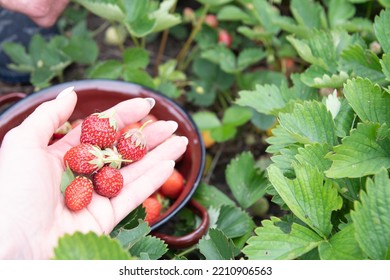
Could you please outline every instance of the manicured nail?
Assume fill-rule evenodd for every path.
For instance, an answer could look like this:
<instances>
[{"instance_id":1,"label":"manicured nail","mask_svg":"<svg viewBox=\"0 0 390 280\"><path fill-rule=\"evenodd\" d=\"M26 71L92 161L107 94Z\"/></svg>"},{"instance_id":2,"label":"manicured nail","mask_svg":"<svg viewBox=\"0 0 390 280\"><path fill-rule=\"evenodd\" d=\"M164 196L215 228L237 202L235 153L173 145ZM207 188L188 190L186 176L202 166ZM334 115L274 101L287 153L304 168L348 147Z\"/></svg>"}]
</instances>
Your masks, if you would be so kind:
<instances>
[{"instance_id":1,"label":"manicured nail","mask_svg":"<svg viewBox=\"0 0 390 280\"><path fill-rule=\"evenodd\" d=\"M156 102L155 103L155 99L151 98L145 98L146 101L148 101L151 109L154 107Z\"/></svg>"},{"instance_id":2,"label":"manicured nail","mask_svg":"<svg viewBox=\"0 0 390 280\"><path fill-rule=\"evenodd\" d=\"M183 136L181 136L181 140L182 138L185 143L187 146L188 142L189 142L187 137Z\"/></svg>"},{"instance_id":3,"label":"manicured nail","mask_svg":"<svg viewBox=\"0 0 390 280\"><path fill-rule=\"evenodd\" d=\"M56 99L60 99L66 96L74 90L74 86L70 87L69 87L63 90L57 95Z\"/></svg>"},{"instance_id":4,"label":"manicured nail","mask_svg":"<svg viewBox=\"0 0 390 280\"><path fill-rule=\"evenodd\" d=\"M170 127L171 126L173 132L177 130L178 126L177 122L173 121L167 121L167 123Z\"/></svg>"}]
</instances>

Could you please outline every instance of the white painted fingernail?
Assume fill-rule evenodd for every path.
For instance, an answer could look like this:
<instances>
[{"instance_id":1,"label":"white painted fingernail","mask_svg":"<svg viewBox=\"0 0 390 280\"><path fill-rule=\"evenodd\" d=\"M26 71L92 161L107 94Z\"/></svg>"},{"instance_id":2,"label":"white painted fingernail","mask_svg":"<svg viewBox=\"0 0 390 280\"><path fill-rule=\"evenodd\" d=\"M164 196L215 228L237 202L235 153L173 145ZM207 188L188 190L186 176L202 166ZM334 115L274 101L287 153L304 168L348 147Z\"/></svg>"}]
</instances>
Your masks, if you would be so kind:
<instances>
[{"instance_id":1,"label":"white painted fingernail","mask_svg":"<svg viewBox=\"0 0 390 280\"><path fill-rule=\"evenodd\" d=\"M145 98L146 101L148 101L151 109L154 107L156 102L155 99L151 98Z\"/></svg>"},{"instance_id":2,"label":"white painted fingernail","mask_svg":"<svg viewBox=\"0 0 390 280\"><path fill-rule=\"evenodd\" d=\"M170 127L171 126L173 132L177 130L178 126L177 122L173 121L167 121L167 123Z\"/></svg>"},{"instance_id":3,"label":"white painted fingernail","mask_svg":"<svg viewBox=\"0 0 390 280\"><path fill-rule=\"evenodd\" d=\"M182 138L185 143L186 146L188 143L189 142L187 137L183 136L181 136L181 140Z\"/></svg>"},{"instance_id":4,"label":"white painted fingernail","mask_svg":"<svg viewBox=\"0 0 390 280\"><path fill-rule=\"evenodd\" d=\"M66 96L74 90L74 86L70 87L69 87L63 90L57 95L56 99L60 99Z\"/></svg>"}]
</instances>

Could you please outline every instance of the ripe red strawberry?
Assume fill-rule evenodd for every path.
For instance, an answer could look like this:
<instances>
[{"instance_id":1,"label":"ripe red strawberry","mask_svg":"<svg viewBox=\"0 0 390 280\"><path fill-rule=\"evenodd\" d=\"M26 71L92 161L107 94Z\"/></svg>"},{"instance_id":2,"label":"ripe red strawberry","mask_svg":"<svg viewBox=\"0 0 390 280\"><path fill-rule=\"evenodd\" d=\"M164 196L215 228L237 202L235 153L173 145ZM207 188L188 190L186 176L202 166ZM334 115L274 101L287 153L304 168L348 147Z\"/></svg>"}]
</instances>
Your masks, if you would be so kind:
<instances>
[{"instance_id":1,"label":"ripe red strawberry","mask_svg":"<svg viewBox=\"0 0 390 280\"><path fill-rule=\"evenodd\" d=\"M75 146L68 150L64 156L64 164L70 168L74 172L82 174L90 174L94 172L103 167L104 163L104 155L100 148L91 144L80 144Z\"/></svg>"},{"instance_id":2,"label":"ripe red strawberry","mask_svg":"<svg viewBox=\"0 0 390 280\"><path fill-rule=\"evenodd\" d=\"M132 129L136 129L141 127L141 123L138 122L130 124L119 130L118 131L116 137L117 140L124 134L128 131Z\"/></svg>"},{"instance_id":3,"label":"ripe red strawberry","mask_svg":"<svg viewBox=\"0 0 390 280\"><path fill-rule=\"evenodd\" d=\"M226 30L222 29L218 31L218 42L221 44L225 44L227 48L230 48L232 43L232 38L231 36Z\"/></svg>"},{"instance_id":4,"label":"ripe red strawberry","mask_svg":"<svg viewBox=\"0 0 390 280\"><path fill-rule=\"evenodd\" d=\"M154 223L159 217L161 212L162 206L159 200L155 197L151 197L153 196L149 197L148 197L142 204L145 209L146 214L145 221L149 223L150 224Z\"/></svg>"},{"instance_id":5,"label":"ripe red strawberry","mask_svg":"<svg viewBox=\"0 0 390 280\"><path fill-rule=\"evenodd\" d=\"M86 207L90 203L92 199L93 189L93 185L90 179L82 176L78 176L65 188L65 203L68 208L73 211L77 211L82 209Z\"/></svg>"},{"instance_id":6,"label":"ripe red strawberry","mask_svg":"<svg viewBox=\"0 0 390 280\"><path fill-rule=\"evenodd\" d=\"M103 149L103 148L112 147L116 140L117 127L115 119L111 116L104 113L96 113L88 116L82 123L81 130L80 143L87 143L98 146Z\"/></svg>"},{"instance_id":7,"label":"ripe red strawberry","mask_svg":"<svg viewBox=\"0 0 390 280\"><path fill-rule=\"evenodd\" d=\"M175 169L174 169L173 173L170 176L164 183L159 190L160 193L169 198L173 198L173 199L178 197L182 191L184 187L184 179L181 173Z\"/></svg>"},{"instance_id":8,"label":"ripe red strawberry","mask_svg":"<svg viewBox=\"0 0 390 280\"><path fill-rule=\"evenodd\" d=\"M116 146L118 151L122 156L122 158L126 160L130 160L134 162L139 160L144 157L147 152L147 145L145 137L142 130L149 122L145 122L139 129L132 129L124 134L119 138Z\"/></svg>"},{"instance_id":9,"label":"ripe red strawberry","mask_svg":"<svg viewBox=\"0 0 390 280\"><path fill-rule=\"evenodd\" d=\"M105 166L98 171L97 171L93 177L93 183L95 191L100 195L104 196L109 198L117 196L123 187L123 177L119 170L115 168L109 166Z\"/></svg>"}]
</instances>

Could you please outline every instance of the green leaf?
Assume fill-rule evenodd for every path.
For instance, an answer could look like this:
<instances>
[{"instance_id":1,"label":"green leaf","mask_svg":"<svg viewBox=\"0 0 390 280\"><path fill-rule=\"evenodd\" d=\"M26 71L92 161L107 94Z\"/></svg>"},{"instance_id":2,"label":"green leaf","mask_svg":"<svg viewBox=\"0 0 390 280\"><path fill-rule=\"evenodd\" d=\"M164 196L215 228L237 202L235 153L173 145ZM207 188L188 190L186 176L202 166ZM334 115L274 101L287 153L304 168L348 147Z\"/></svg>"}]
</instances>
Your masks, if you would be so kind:
<instances>
[{"instance_id":1,"label":"green leaf","mask_svg":"<svg viewBox=\"0 0 390 280\"><path fill-rule=\"evenodd\" d=\"M126 81L135 83L151 88L155 88L153 79L147 71L141 69L137 69L126 67L124 67L122 74L123 79Z\"/></svg>"},{"instance_id":2,"label":"green leaf","mask_svg":"<svg viewBox=\"0 0 390 280\"><path fill-rule=\"evenodd\" d=\"M124 11L121 8L117 2L119 1L107 0L73 0L73 1L82 5L88 10L93 13L101 17L110 21L122 21L125 17ZM131 1L125 1L128 2L133 2Z\"/></svg>"},{"instance_id":3,"label":"green leaf","mask_svg":"<svg viewBox=\"0 0 390 280\"><path fill-rule=\"evenodd\" d=\"M355 229L353 224L350 224L334 235L326 242L322 242L319 247L319 253L322 260L362 260L365 256L362 251L355 237Z\"/></svg>"},{"instance_id":4,"label":"green leaf","mask_svg":"<svg viewBox=\"0 0 390 280\"><path fill-rule=\"evenodd\" d=\"M331 113L329 112L324 104L316 101L306 101L302 104L296 103L292 112L290 113L279 114L279 120L280 124L284 129L288 131L291 136L297 140L297 142L304 144L315 143L328 144L332 146L337 143L337 138L335 134L335 125Z\"/></svg>"},{"instance_id":5,"label":"green leaf","mask_svg":"<svg viewBox=\"0 0 390 280\"><path fill-rule=\"evenodd\" d=\"M384 54L381 59L380 62L382 68L382 72L383 72L387 81L390 81L390 54Z\"/></svg>"},{"instance_id":6,"label":"green leaf","mask_svg":"<svg viewBox=\"0 0 390 280\"><path fill-rule=\"evenodd\" d=\"M302 82L306 84L307 86L317 88L339 88L343 86L344 82L346 82L349 77L348 73L341 71L338 73L330 73L319 67L314 65L312 65L304 71L301 75Z\"/></svg>"},{"instance_id":7,"label":"green leaf","mask_svg":"<svg viewBox=\"0 0 390 280\"><path fill-rule=\"evenodd\" d=\"M175 6L177 2L177 0L163 0L160 4L160 5L159 9L151 13L150 16L153 19L155 19L154 28L153 26L152 32L158 32L169 29L170 28L180 23L181 19L180 15L176 14L171 14L170 12Z\"/></svg>"},{"instance_id":8,"label":"green leaf","mask_svg":"<svg viewBox=\"0 0 390 280\"><path fill-rule=\"evenodd\" d=\"M382 91L381 87L377 85L372 83L369 79L357 78L348 81L344 88L344 94L351 106L362 121L369 121L379 123L385 123L390 124L390 111L388 110L390 107L390 95L387 91Z\"/></svg>"},{"instance_id":9,"label":"green leaf","mask_svg":"<svg viewBox=\"0 0 390 280\"><path fill-rule=\"evenodd\" d=\"M269 180L287 205L295 215L309 226L321 236L325 237L329 235L332 229L331 216L332 211L340 209L342 205L342 199L338 194L336 189L330 180L326 180L323 173L318 170L318 168L307 163L303 164L298 164L294 162L293 167L297 179L290 180L283 175L280 169L272 165L267 169Z\"/></svg>"},{"instance_id":10,"label":"green leaf","mask_svg":"<svg viewBox=\"0 0 390 280\"><path fill-rule=\"evenodd\" d=\"M234 238L242 236L252 231L255 225L251 217L247 213L243 211L239 208L231 205L222 205L220 209L218 219L216 223L217 229L221 230L228 238Z\"/></svg>"},{"instance_id":11,"label":"green leaf","mask_svg":"<svg viewBox=\"0 0 390 280\"><path fill-rule=\"evenodd\" d=\"M113 238L117 236L119 232L123 229L127 229L127 230L135 228L139 225L139 220L144 220L146 215L145 208L141 205L132 211L121 221L117 225L109 235Z\"/></svg>"},{"instance_id":12,"label":"green leaf","mask_svg":"<svg viewBox=\"0 0 390 280\"><path fill-rule=\"evenodd\" d=\"M309 165L317 167L320 172L324 172L326 170L330 168L331 162L330 160L325 158L326 155L329 151L329 146L325 144L320 144L317 143L313 144L305 145L304 148L298 148L298 153L295 157L297 162L301 164L309 164Z\"/></svg>"},{"instance_id":13,"label":"green leaf","mask_svg":"<svg viewBox=\"0 0 390 280\"><path fill-rule=\"evenodd\" d=\"M333 28L343 24L353 17L356 11L356 10L355 6L347 1L343 0L330 0L329 6L328 17L330 25Z\"/></svg>"},{"instance_id":14,"label":"green leaf","mask_svg":"<svg viewBox=\"0 0 390 280\"><path fill-rule=\"evenodd\" d=\"M153 236L146 236L142 238L131 247L129 251L132 256L142 257L142 254L146 254L148 255L148 259L152 260L156 260L160 258L168 251L167 246L163 241Z\"/></svg>"},{"instance_id":15,"label":"green leaf","mask_svg":"<svg viewBox=\"0 0 390 280\"><path fill-rule=\"evenodd\" d=\"M11 42L5 42L1 44L4 51L10 58L15 64L24 65L29 66L27 67L33 69L33 63L32 59L29 54L28 55L25 48L22 44Z\"/></svg>"},{"instance_id":16,"label":"green leaf","mask_svg":"<svg viewBox=\"0 0 390 280\"><path fill-rule=\"evenodd\" d=\"M122 72L122 65L119 61L115 60L106 60L108 61L103 61L99 62L88 71L88 77L98 79L98 78L105 79L112 79L114 80L119 78Z\"/></svg>"},{"instance_id":17,"label":"green leaf","mask_svg":"<svg viewBox=\"0 0 390 280\"><path fill-rule=\"evenodd\" d=\"M222 6L218 11L217 16L218 20L223 21L237 21L252 22L252 18L244 11L240 8L236 6L232 5L224 5L226 6Z\"/></svg>"},{"instance_id":18,"label":"green leaf","mask_svg":"<svg viewBox=\"0 0 390 280\"><path fill-rule=\"evenodd\" d=\"M378 139L377 137L381 127L379 124L371 123L359 123L356 129L352 130L351 134L342 140L342 144L334 147L334 153L328 155L328 158L333 161L330 169L326 171L327 177L334 178L344 178L342 177L357 178L378 173L383 167L390 168L390 141L387 139Z\"/></svg>"},{"instance_id":19,"label":"green leaf","mask_svg":"<svg viewBox=\"0 0 390 280\"><path fill-rule=\"evenodd\" d=\"M99 52L98 47L96 43L92 38L87 37L71 36L69 43L63 50L68 56L72 58L72 60L81 64L90 64L96 61Z\"/></svg>"},{"instance_id":20,"label":"green leaf","mask_svg":"<svg viewBox=\"0 0 390 280\"><path fill-rule=\"evenodd\" d=\"M205 236L199 241L198 246L201 254L203 254L206 258L206 260L233 260L238 251L234 244L232 240L226 237L222 231L218 229L210 229L207 236Z\"/></svg>"},{"instance_id":21,"label":"green leaf","mask_svg":"<svg viewBox=\"0 0 390 280\"><path fill-rule=\"evenodd\" d=\"M206 130L215 128L220 126L222 124L221 123L217 116L214 112L208 111L200 111L193 114L192 113L192 117L194 121L200 130Z\"/></svg>"},{"instance_id":22,"label":"green leaf","mask_svg":"<svg viewBox=\"0 0 390 280\"><path fill-rule=\"evenodd\" d=\"M223 205L235 205L234 201L229 198L226 194L214 186L205 184L206 183L201 183L197 188L193 198L195 200L207 208L211 207L218 208Z\"/></svg>"},{"instance_id":23,"label":"green leaf","mask_svg":"<svg viewBox=\"0 0 390 280\"><path fill-rule=\"evenodd\" d=\"M143 237L147 235L150 231L150 226L149 228L148 223L142 220L138 220L138 226L132 229L128 230L123 228L119 230L117 236L114 238L125 248L131 248L134 244L143 239Z\"/></svg>"},{"instance_id":24,"label":"green leaf","mask_svg":"<svg viewBox=\"0 0 390 280\"><path fill-rule=\"evenodd\" d=\"M264 29L263 38L268 40L272 38L273 34L277 34L278 33L280 29L274 22L275 19L280 17L279 10L277 9L272 5L265 0L257 0L252 2L257 13L257 18L261 24L261 25Z\"/></svg>"},{"instance_id":25,"label":"green leaf","mask_svg":"<svg viewBox=\"0 0 390 280\"><path fill-rule=\"evenodd\" d=\"M369 50L365 50L359 44L355 44L350 46L343 50L341 56L342 60L340 62L344 70L353 72L357 76L363 77L369 79L374 83L383 83L385 77L384 77L380 63L379 59L376 54Z\"/></svg>"},{"instance_id":26,"label":"green leaf","mask_svg":"<svg viewBox=\"0 0 390 280\"><path fill-rule=\"evenodd\" d=\"M41 68L37 68L31 73L30 82L35 86L39 88L43 88L48 86L50 81L55 77L55 73L52 71L47 67L43 67Z\"/></svg>"},{"instance_id":27,"label":"green leaf","mask_svg":"<svg viewBox=\"0 0 390 280\"><path fill-rule=\"evenodd\" d=\"M133 47L135 48L128 48L123 51L123 60L127 67L137 69L144 69L148 66L149 62L149 56L148 52L144 49L143 48L139 48Z\"/></svg>"},{"instance_id":28,"label":"green leaf","mask_svg":"<svg viewBox=\"0 0 390 280\"><path fill-rule=\"evenodd\" d=\"M240 52L237 59L237 70L242 71L254 64L255 64L260 61L267 56L266 52L259 48L247 48L240 51Z\"/></svg>"},{"instance_id":29,"label":"green leaf","mask_svg":"<svg viewBox=\"0 0 390 280\"><path fill-rule=\"evenodd\" d=\"M222 120L223 125L224 124L228 124L234 126L239 126L243 125L249 121L251 119L252 115L252 110L248 108L233 105L231 106L225 110Z\"/></svg>"},{"instance_id":30,"label":"green leaf","mask_svg":"<svg viewBox=\"0 0 390 280\"><path fill-rule=\"evenodd\" d=\"M72 234L73 235L66 234L58 240L58 245L54 249L54 259L59 260L128 260L133 258L124 250L118 242L105 235L99 236L92 232L84 234L79 232Z\"/></svg>"},{"instance_id":31,"label":"green leaf","mask_svg":"<svg viewBox=\"0 0 390 280\"><path fill-rule=\"evenodd\" d=\"M66 169L63 173L61 179L61 186L60 184L61 193L65 194L64 193L68 185L73 181L75 177L71 169L70 169L68 165Z\"/></svg>"},{"instance_id":32,"label":"green leaf","mask_svg":"<svg viewBox=\"0 0 390 280\"><path fill-rule=\"evenodd\" d=\"M211 136L215 141L220 143L223 142L227 141L234 138L237 132L237 128L234 126L230 124L222 124L221 126L214 128L211 131Z\"/></svg>"},{"instance_id":33,"label":"green leaf","mask_svg":"<svg viewBox=\"0 0 390 280\"><path fill-rule=\"evenodd\" d=\"M276 127L272 129L272 136L268 137L266 140L267 143L270 144L267 148L266 151L268 153L274 154L279 152L282 149L292 144L296 143L296 141L294 137L292 137L288 131L279 125L276 126Z\"/></svg>"},{"instance_id":34,"label":"green leaf","mask_svg":"<svg viewBox=\"0 0 390 280\"><path fill-rule=\"evenodd\" d=\"M226 180L234 196L241 206L245 209L249 207L261 197L265 194L267 186L267 181L264 172L255 166L255 162L253 156L250 152L243 152L234 159L232 159L226 169Z\"/></svg>"},{"instance_id":35,"label":"green leaf","mask_svg":"<svg viewBox=\"0 0 390 280\"><path fill-rule=\"evenodd\" d=\"M244 90L239 92L239 98L234 102L237 104L243 106L248 106L254 109L258 112L266 114L270 114L275 110L283 108L286 104L286 103L279 88L274 85L269 85L267 84L263 86L261 85L257 85L255 90L253 91Z\"/></svg>"},{"instance_id":36,"label":"green leaf","mask_svg":"<svg viewBox=\"0 0 390 280\"><path fill-rule=\"evenodd\" d=\"M292 0L291 3L290 8L293 15L296 20L300 25L309 27L310 29L315 28L319 28L323 27L322 21L325 13L322 6L318 3L312 0Z\"/></svg>"},{"instance_id":37,"label":"green leaf","mask_svg":"<svg viewBox=\"0 0 390 280\"><path fill-rule=\"evenodd\" d=\"M380 172L373 178L375 180L367 179L366 192L361 192L360 202L355 202L354 209L351 214L352 219L355 227L355 236L360 246L367 255L372 259L390 259L390 182L388 172L386 169L382 168Z\"/></svg>"},{"instance_id":38,"label":"green leaf","mask_svg":"<svg viewBox=\"0 0 390 280\"><path fill-rule=\"evenodd\" d=\"M242 252L251 260L290 260L295 259L319 246L323 240L323 239L310 229L296 223L291 224L283 221L276 217L272 217L271 220L266 220L262 221L262 226L255 229L256 236L249 238L247 242L247 246L243 248Z\"/></svg>"},{"instance_id":39,"label":"green leaf","mask_svg":"<svg viewBox=\"0 0 390 280\"><path fill-rule=\"evenodd\" d=\"M212 48L202 52L201 57L219 65L224 72L229 73L235 73L239 71L237 67L237 65L236 58L234 54L230 49L223 45L218 45L214 48Z\"/></svg>"},{"instance_id":40,"label":"green leaf","mask_svg":"<svg viewBox=\"0 0 390 280\"><path fill-rule=\"evenodd\" d=\"M385 53L386 53L390 52L390 32L389 28L390 24L390 9L386 9L381 11L380 15L375 17L374 28L375 34L381 46Z\"/></svg>"}]
</instances>

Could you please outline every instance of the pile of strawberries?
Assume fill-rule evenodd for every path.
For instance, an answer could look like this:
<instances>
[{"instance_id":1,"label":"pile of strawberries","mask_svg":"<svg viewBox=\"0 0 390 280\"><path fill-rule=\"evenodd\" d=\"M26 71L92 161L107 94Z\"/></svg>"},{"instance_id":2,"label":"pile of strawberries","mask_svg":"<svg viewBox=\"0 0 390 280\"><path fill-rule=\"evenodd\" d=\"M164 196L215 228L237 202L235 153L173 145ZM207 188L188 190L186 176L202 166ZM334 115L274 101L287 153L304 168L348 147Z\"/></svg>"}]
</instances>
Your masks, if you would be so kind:
<instances>
[{"instance_id":1,"label":"pile of strawberries","mask_svg":"<svg viewBox=\"0 0 390 280\"><path fill-rule=\"evenodd\" d=\"M81 127L80 144L69 149L65 154L63 160L67 169L64 173L62 180L61 186L65 199L65 203L68 208L73 211L78 211L88 206L92 199L94 190L97 194L109 198L117 196L123 188L123 176L119 170L121 167L137 161L143 158L147 152L147 145L145 137L142 131L145 126L149 123L157 120L153 115L150 115L142 121L130 125L120 130L117 129L117 125L113 117L104 113L93 113L83 120L77 120L71 123L68 122L55 132L52 138L52 143L61 138L73 128L81 122ZM146 216L145 220L151 223L155 222L161 214L163 210L167 208L167 198L174 199L178 197L184 186L184 177L175 169L169 179L163 184L159 190L144 201L143 206L146 212Z\"/></svg>"}]
</instances>

